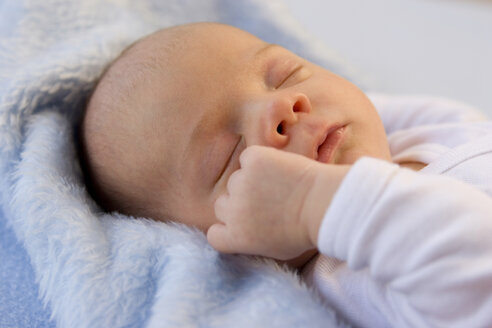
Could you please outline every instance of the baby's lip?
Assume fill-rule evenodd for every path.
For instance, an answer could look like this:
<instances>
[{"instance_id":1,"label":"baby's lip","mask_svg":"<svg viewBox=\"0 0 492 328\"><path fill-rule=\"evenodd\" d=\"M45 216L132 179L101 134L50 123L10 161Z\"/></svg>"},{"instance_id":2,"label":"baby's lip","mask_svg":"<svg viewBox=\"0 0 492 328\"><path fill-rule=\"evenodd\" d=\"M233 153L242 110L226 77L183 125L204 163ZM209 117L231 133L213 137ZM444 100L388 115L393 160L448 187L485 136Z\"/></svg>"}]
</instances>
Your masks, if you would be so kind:
<instances>
[{"instance_id":1,"label":"baby's lip","mask_svg":"<svg viewBox=\"0 0 492 328\"><path fill-rule=\"evenodd\" d=\"M338 148L342 142L345 130L345 125L339 124L334 124L325 130L324 132L318 140L316 149L315 154L315 159L320 162L325 163L330 163L333 161L335 153Z\"/></svg>"}]
</instances>

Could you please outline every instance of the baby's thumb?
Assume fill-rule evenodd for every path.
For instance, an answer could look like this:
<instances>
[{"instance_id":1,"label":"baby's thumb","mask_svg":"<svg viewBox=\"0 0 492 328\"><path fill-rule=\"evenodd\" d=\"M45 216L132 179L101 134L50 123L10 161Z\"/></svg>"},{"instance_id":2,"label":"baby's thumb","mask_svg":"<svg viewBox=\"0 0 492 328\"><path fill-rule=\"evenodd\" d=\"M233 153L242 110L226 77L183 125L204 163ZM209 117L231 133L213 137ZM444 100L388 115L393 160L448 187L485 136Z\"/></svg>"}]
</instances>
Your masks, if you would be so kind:
<instances>
[{"instance_id":1,"label":"baby's thumb","mask_svg":"<svg viewBox=\"0 0 492 328\"><path fill-rule=\"evenodd\" d=\"M227 253L232 253L233 251L231 240L230 236L229 236L227 228L224 224L220 223L215 223L208 229L207 234L207 239L211 246L220 252Z\"/></svg>"}]
</instances>

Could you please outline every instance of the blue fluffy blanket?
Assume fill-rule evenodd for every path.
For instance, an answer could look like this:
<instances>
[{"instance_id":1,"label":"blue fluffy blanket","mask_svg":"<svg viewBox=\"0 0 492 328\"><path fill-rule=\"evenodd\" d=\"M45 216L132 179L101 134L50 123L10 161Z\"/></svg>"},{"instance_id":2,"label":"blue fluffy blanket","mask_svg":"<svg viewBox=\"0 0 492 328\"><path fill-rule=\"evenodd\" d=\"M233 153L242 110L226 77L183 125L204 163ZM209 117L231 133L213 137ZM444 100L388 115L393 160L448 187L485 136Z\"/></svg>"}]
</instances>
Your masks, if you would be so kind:
<instances>
[{"instance_id":1,"label":"blue fluffy blanket","mask_svg":"<svg viewBox=\"0 0 492 328\"><path fill-rule=\"evenodd\" d=\"M316 41L303 32L278 1L230 0L153 0L137 1L115 0L64 1L58 0L0 0L0 257L0 326L75 327L318 327L337 327L344 326L293 273L269 261L237 256L221 256L208 245L202 233L180 225L102 213L87 194L82 181L73 139L73 131L87 97L101 71L122 49L136 39L159 28L194 21L220 21L245 29L268 41L278 43L342 75L351 75L347 66Z\"/></svg>"}]
</instances>

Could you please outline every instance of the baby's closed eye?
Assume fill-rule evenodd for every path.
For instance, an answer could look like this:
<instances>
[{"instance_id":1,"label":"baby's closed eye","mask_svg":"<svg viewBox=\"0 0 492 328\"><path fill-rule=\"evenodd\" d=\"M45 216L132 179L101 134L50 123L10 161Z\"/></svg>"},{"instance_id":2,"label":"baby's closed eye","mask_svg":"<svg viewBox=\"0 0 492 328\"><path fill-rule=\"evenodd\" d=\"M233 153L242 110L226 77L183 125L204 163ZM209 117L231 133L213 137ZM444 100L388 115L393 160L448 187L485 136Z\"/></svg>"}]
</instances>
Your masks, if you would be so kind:
<instances>
[{"instance_id":1,"label":"baby's closed eye","mask_svg":"<svg viewBox=\"0 0 492 328\"><path fill-rule=\"evenodd\" d=\"M284 78L280 84L276 87L277 89L282 87L284 88L292 86L303 81L307 79L311 74L310 70L305 67L301 65L300 65L292 71L288 76Z\"/></svg>"}]
</instances>

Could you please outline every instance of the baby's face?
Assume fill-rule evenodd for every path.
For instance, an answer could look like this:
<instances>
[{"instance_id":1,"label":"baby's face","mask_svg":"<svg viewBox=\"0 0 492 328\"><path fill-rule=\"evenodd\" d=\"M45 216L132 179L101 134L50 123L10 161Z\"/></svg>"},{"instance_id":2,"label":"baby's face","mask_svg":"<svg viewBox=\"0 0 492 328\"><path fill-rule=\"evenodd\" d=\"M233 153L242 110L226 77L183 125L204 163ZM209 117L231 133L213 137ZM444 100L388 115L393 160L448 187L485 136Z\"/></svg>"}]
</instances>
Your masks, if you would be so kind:
<instances>
[{"instance_id":1,"label":"baby's face","mask_svg":"<svg viewBox=\"0 0 492 328\"><path fill-rule=\"evenodd\" d=\"M128 152L136 152L130 157L138 160L138 165L130 165L126 177L136 185L144 183L140 197L153 208L151 212L156 219L173 220L197 227L204 231L216 221L213 208L215 199L226 190L226 184L230 175L239 168L239 155L247 146L264 145L303 155L309 158L331 164L351 164L363 155L391 160L382 124L372 104L357 87L338 76L301 58L280 46L269 44L243 31L227 26L212 24L199 24L186 28L172 54L160 52L159 42L166 39L166 32L161 32L140 44L133 55L148 56L158 69L134 88L133 99L129 103L140 111L137 124L133 119L127 123L140 141L136 148L128 147Z\"/></svg>"}]
</instances>

